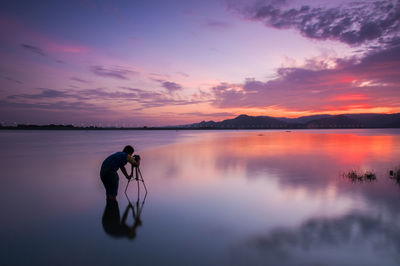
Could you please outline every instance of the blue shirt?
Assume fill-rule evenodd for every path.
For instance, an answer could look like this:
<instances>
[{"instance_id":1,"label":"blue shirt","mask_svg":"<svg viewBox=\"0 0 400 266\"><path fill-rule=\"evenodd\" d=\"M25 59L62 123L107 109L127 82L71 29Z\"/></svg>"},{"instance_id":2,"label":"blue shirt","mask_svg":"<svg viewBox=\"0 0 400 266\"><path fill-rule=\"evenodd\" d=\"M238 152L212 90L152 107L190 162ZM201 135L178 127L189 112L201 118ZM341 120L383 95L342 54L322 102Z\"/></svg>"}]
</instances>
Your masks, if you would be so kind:
<instances>
[{"instance_id":1,"label":"blue shirt","mask_svg":"<svg viewBox=\"0 0 400 266\"><path fill-rule=\"evenodd\" d=\"M128 154L124 152L117 152L107 157L102 164L101 168L104 169L108 169L113 171L117 171L120 168L127 164L127 156Z\"/></svg>"}]
</instances>

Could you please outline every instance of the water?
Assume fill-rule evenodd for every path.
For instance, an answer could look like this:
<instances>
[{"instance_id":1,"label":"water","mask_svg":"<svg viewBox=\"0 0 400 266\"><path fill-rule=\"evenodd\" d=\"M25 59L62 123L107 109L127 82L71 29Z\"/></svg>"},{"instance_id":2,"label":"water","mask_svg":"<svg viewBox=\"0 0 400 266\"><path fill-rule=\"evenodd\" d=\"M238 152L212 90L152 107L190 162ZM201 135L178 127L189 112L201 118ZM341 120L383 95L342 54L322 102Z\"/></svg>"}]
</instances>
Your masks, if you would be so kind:
<instances>
[{"instance_id":1,"label":"water","mask_svg":"<svg viewBox=\"0 0 400 266\"><path fill-rule=\"evenodd\" d=\"M396 129L373 130L225 131L0 131L0 160L2 169L0 188L2 265L265 265L400 265L400 186L395 179L390 178L389 171L400 168L400 131ZM100 165L106 156L123 148L127 144L133 145L142 158L141 171L149 192L144 200L144 188L140 187L139 196L136 184L131 182L125 195L126 180L121 173L117 206L106 206L104 189L98 175ZM129 208L125 227L110 227L110 221L121 219L130 201L140 216L135 220ZM376 180L350 180L346 175L353 170L360 174L370 171L375 174Z\"/></svg>"}]
</instances>

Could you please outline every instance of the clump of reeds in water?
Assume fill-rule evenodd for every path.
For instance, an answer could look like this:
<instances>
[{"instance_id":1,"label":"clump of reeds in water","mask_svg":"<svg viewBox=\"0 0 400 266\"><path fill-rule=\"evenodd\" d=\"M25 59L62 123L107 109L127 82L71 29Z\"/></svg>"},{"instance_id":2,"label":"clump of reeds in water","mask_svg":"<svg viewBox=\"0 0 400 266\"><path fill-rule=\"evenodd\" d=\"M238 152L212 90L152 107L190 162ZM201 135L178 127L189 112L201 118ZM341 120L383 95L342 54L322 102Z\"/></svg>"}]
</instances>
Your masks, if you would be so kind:
<instances>
[{"instance_id":1,"label":"clump of reeds in water","mask_svg":"<svg viewBox=\"0 0 400 266\"><path fill-rule=\"evenodd\" d=\"M370 171L363 171L351 170L348 172L346 172L342 174L343 177L353 182L369 182L376 181L376 175L374 172Z\"/></svg>"},{"instance_id":2,"label":"clump of reeds in water","mask_svg":"<svg viewBox=\"0 0 400 266\"><path fill-rule=\"evenodd\" d=\"M395 181L399 186L400 184L400 168L392 170L389 171L389 177Z\"/></svg>"}]
</instances>

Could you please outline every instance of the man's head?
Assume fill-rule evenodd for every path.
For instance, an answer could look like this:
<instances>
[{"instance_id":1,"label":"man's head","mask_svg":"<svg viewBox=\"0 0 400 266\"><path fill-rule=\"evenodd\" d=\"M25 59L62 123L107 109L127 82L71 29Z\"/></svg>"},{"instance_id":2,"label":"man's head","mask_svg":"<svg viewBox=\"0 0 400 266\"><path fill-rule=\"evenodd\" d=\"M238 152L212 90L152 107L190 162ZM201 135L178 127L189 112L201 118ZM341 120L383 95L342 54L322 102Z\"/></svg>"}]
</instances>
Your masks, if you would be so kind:
<instances>
[{"instance_id":1,"label":"man's head","mask_svg":"<svg viewBox=\"0 0 400 266\"><path fill-rule=\"evenodd\" d=\"M134 152L134 148L132 146L128 145L124 147L123 152L128 153L126 154L132 155Z\"/></svg>"}]
</instances>

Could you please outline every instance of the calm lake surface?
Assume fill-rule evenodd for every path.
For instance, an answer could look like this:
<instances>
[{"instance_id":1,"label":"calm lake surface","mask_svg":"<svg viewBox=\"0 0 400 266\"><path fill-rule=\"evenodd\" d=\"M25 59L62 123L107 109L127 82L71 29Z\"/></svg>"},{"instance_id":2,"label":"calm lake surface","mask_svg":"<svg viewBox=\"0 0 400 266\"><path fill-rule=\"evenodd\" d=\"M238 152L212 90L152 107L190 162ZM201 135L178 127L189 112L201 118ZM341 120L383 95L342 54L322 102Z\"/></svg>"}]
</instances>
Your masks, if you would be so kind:
<instances>
[{"instance_id":1,"label":"calm lake surface","mask_svg":"<svg viewBox=\"0 0 400 266\"><path fill-rule=\"evenodd\" d=\"M1 164L0 195L1 218L0 222L2 265L400 265L400 182L390 176L390 170L400 169L400 129L359 130L236 131L0 131L0 160ZM120 172L118 205L106 205L105 191L99 177L100 164L108 155L122 149L127 144L133 145L142 158L141 171L149 192L146 196L142 184L138 192L136 181L131 181L125 194L127 181ZM375 174L376 180L362 178L350 179L347 174L353 170L361 175L369 171ZM130 202L133 209L129 207L125 223L120 223Z\"/></svg>"}]
</instances>

